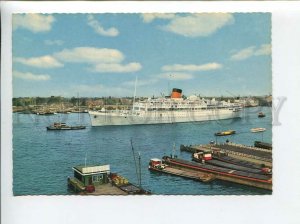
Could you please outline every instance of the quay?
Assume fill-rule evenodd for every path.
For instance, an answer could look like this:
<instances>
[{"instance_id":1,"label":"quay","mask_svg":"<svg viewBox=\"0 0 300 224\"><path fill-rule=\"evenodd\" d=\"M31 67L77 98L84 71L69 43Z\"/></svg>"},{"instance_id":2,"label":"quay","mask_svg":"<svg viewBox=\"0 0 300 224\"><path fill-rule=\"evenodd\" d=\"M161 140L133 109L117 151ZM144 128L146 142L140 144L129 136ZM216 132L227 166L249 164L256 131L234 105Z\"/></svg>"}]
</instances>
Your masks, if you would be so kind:
<instances>
[{"instance_id":1,"label":"quay","mask_svg":"<svg viewBox=\"0 0 300 224\"><path fill-rule=\"evenodd\" d=\"M225 153L232 158L245 161L259 165L270 167L272 167L272 151L268 149L261 148L243 145L239 144L231 143L224 143L222 144L215 144L195 145L191 145L187 146L183 145L180 146L180 150L183 151L194 153L200 152L204 152L209 150L212 151L212 155L217 155L221 153Z\"/></svg>"}]
</instances>

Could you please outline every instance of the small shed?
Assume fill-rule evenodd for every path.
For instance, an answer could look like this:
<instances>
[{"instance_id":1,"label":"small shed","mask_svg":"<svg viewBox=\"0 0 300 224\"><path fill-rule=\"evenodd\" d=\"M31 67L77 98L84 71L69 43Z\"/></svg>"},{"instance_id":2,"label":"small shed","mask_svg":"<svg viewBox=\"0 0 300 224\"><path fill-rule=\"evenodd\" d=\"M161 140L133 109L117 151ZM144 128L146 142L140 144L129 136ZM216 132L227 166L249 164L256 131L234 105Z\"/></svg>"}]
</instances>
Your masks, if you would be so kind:
<instances>
[{"instance_id":1,"label":"small shed","mask_svg":"<svg viewBox=\"0 0 300 224\"><path fill-rule=\"evenodd\" d=\"M80 181L85 185L83 186L94 185L98 185L108 183L109 181L108 176L109 178L110 170L110 165L100 165L102 166L97 165L95 166L77 166L72 168L74 171L74 177Z\"/></svg>"}]
</instances>

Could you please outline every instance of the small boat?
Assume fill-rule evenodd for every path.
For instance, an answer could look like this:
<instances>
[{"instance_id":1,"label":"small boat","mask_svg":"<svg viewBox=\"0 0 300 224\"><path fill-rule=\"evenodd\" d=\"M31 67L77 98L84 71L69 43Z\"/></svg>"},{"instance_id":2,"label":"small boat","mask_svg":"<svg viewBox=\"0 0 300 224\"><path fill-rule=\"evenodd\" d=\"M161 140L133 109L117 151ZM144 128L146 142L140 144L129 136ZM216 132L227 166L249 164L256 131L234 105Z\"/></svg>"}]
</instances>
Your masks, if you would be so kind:
<instances>
[{"instance_id":1,"label":"small boat","mask_svg":"<svg viewBox=\"0 0 300 224\"><path fill-rule=\"evenodd\" d=\"M232 130L226 130L228 131L224 131L215 133L215 136L224 136L231 135L236 133L236 131Z\"/></svg>"},{"instance_id":2,"label":"small boat","mask_svg":"<svg viewBox=\"0 0 300 224\"><path fill-rule=\"evenodd\" d=\"M259 119L260 118L267 116L262 112L259 112L258 115Z\"/></svg>"},{"instance_id":3,"label":"small boat","mask_svg":"<svg viewBox=\"0 0 300 224\"><path fill-rule=\"evenodd\" d=\"M47 127L47 130L78 130L85 129L86 127L81 125L77 126L69 126L65 124L67 123L58 122L56 122L52 125Z\"/></svg>"},{"instance_id":4,"label":"small boat","mask_svg":"<svg viewBox=\"0 0 300 224\"><path fill-rule=\"evenodd\" d=\"M267 131L266 130L266 128L253 128L251 129L250 129L252 133L261 132Z\"/></svg>"}]
</instances>

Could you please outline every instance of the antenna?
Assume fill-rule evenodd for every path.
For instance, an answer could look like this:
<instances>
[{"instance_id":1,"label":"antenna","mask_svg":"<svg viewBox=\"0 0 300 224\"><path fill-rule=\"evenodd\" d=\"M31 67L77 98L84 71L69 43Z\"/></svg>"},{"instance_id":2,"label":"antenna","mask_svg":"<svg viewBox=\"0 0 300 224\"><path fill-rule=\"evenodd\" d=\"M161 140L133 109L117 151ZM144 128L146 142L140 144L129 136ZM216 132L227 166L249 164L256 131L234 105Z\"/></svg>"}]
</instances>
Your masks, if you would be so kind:
<instances>
[{"instance_id":1,"label":"antenna","mask_svg":"<svg viewBox=\"0 0 300 224\"><path fill-rule=\"evenodd\" d=\"M130 139L132 151L133 155L135 168L136 170L136 174L138 182L139 182L139 178L138 173L137 165L135 156L134 149L132 141L132 138Z\"/></svg>"},{"instance_id":2,"label":"antenna","mask_svg":"<svg viewBox=\"0 0 300 224\"><path fill-rule=\"evenodd\" d=\"M139 185L140 189L142 184L141 183L141 157L140 152L138 152L139 166Z\"/></svg>"},{"instance_id":3,"label":"antenna","mask_svg":"<svg viewBox=\"0 0 300 224\"><path fill-rule=\"evenodd\" d=\"M175 153L176 145L174 141L173 148L173 158L175 158Z\"/></svg>"}]
</instances>

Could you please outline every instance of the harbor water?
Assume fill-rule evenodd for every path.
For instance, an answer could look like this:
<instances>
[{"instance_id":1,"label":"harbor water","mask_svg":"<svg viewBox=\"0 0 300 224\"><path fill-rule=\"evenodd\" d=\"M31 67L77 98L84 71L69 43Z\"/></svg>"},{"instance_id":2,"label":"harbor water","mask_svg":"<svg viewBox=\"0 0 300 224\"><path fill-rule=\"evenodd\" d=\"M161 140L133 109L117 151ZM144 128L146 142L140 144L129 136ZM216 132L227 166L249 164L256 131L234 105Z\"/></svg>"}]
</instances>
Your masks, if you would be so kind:
<instances>
[{"instance_id":1,"label":"harbor water","mask_svg":"<svg viewBox=\"0 0 300 224\"><path fill-rule=\"evenodd\" d=\"M272 194L268 191L222 181L215 181L211 183L203 183L179 177L164 174L152 173L147 169L150 158L157 158L174 153L173 147L175 143L175 154L180 158L191 160L191 154L179 150L180 144L190 145L197 144L206 144L211 141L224 142L228 139L231 142L248 145L253 145L256 140L272 143L272 118L271 107L245 108L242 118L200 122L148 125L91 127L88 113L60 114L49 116L15 113L13 115L13 191L14 195L66 195L71 194L67 188L67 177L73 175L72 167L85 164L89 165L100 164L98 165L110 164L111 172L115 172L127 178L131 183L138 183L130 141L132 139L136 155L140 152L141 158L142 186L146 189L151 190L153 194L168 195L251 195ZM55 122L65 122L69 125L77 125L79 119L81 124L88 126L85 130L62 131L47 131L46 127ZM220 131L229 130L229 129L237 131L235 135L215 138L214 133ZM251 133L250 129L259 127L266 128L266 132ZM258 118L257 114L261 111L267 115L263 118Z\"/></svg>"}]
</instances>

